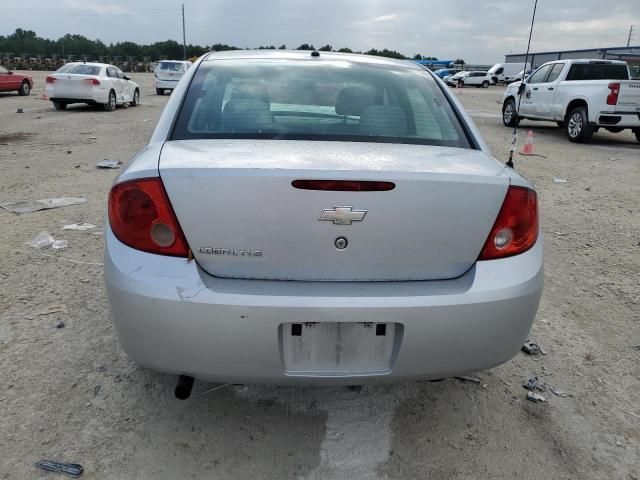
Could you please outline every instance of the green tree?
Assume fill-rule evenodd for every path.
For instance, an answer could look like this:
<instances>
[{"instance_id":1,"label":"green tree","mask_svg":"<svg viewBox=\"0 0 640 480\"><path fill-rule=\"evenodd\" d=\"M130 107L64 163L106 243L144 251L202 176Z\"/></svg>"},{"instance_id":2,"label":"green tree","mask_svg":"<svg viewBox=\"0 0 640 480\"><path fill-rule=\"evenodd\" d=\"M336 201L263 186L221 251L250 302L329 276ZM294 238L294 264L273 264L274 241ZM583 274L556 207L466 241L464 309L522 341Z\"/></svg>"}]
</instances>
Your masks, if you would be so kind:
<instances>
[{"instance_id":1,"label":"green tree","mask_svg":"<svg viewBox=\"0 0 640 480\"><path fill-rule=\"evenodd\" d=\"M305 43L301 45L295 50L302 50L307 51L311 50L311 51L315 50L315 47L306 43Z\"/></svg>"},{"instance_id":2,"label":"green tree","mask_svg":"<svg viewBox=\"0 0 640 480\"><path fill-rule=\"evenodd\" d=\"M319 51L331 52L333 51L333 47L329 44L328 44L324 46L320 48L319 47Z\"/></svg>"},{"instance_id":3,"label":"green tree","mask_svg":"<svg viewBox=\"0 0 640 480\"><path fill-rule=\"evenodd\" d=\"M353 51L349 48L345 47L338 49L338 52L343 53L353 53Z\"/></svg>"}]
</instances>

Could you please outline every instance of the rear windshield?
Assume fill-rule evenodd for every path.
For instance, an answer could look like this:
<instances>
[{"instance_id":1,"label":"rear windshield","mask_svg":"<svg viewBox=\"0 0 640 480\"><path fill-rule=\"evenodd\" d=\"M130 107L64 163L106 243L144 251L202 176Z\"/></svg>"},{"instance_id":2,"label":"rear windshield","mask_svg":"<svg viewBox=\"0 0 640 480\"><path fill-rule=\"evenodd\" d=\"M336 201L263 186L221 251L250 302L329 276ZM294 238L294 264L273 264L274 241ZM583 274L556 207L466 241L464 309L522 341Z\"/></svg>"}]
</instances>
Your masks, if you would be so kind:
<instances>
[{"instance_id":1,"label":"rear windshield","mask_svg":"<svg viewBox=\"0 0 640 480\"><path fill-rule=\"evenodd\" d=\"M100 66L89 65L81 64L66 64L58 69L56 73L78 74L81 75L99 75L101 68Z\"/></svg>"},{"instance_id":2,"label":"rear windshield","mask_svg":"<svg viewBox=\"0 0 640 480\"><path fill-rule=\"evenodd\" d=\"M158 68L161 70L169 71L180 72L184 71L184 64L179 62L161 62Z\"/></svg>"},{"instance_id":3,"label":"rear windshield","mask_svg":"<svg viewBox=\"0 0 640 480\"><path fill-rule=\"evenodd\" d=\"M469 143L461 126L448 101L433 78L425 70L399 67L383 67L343 61L283 60L218 60L203 62L194 76L172 133L171 139L244 138L296 139L432 144L468 148Z\"/></svg>"},{"instance_id":4,"label":"rear windshield","mask_svg":"<svg viewBox=\"0 0 640 480\"><path fill-rule=\"evenodd\" d=\"M629 79L629 75L627 67L625 64L573 64L570 69L566 79L567 81L590 80L625 80Z\"/></svg>"}]
</instances>

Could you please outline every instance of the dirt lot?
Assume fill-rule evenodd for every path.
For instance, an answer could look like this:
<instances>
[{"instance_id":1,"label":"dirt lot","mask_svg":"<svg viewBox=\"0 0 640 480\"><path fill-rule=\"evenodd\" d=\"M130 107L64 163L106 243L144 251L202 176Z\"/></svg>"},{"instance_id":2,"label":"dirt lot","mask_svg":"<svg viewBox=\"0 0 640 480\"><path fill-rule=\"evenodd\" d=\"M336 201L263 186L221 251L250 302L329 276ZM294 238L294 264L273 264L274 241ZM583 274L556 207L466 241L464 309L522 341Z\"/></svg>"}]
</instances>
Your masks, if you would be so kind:
<instances>
[{"instance_id":1,"label":"dirt lot","mask_svg":"<svg viewBox=\"0 0 640 480\"><path fill-rule=\"evenodd\" d=\"M78 195L87 199L85 204L20 215L0 210L0 460L0 479L56 478L35 468L33 463L44 458L83 464L86 479L264 478L339 479L412 478L473 479L553 478L636 479L640 477L640 346L640 309L640 147L631 133L598 133L591 145L571 145L553 124L523 122L523 127L534 131L536 157L515 156L516 167L536 184L541 201L541 223L545 238L545 291L532 335L548 354L534 357L521 354L504 366L480 373L481 384L467 384L456 380L363 388L290 388L230 386L199 396L214 385L196 382L192 399L180 402L172 396L175 378L137 368L121 350L109 317L102 279L102 231L108 189L119 170L97 170L94 163L103 159L128 160L147 140L167 98L152 95L151 75L133 75L148 95L141 106L108 113L94 108L77 107L58 113L41 97L45 74L35 73L36 89L29 98L0 94L0 202ZM499 159L506 159L511 133L502 126L499 113L502 88L466 89L459 94ZM545 391L548 403L535 404L526 400L522 382L532 374L571 395L563 398ZM41 252L24 244L44 229L69 242L67 250ZM99 226L87 232L61 231L64 224L86 222ZM554 177L568 180L555 184Z\"/></svg>"}]
</instances>

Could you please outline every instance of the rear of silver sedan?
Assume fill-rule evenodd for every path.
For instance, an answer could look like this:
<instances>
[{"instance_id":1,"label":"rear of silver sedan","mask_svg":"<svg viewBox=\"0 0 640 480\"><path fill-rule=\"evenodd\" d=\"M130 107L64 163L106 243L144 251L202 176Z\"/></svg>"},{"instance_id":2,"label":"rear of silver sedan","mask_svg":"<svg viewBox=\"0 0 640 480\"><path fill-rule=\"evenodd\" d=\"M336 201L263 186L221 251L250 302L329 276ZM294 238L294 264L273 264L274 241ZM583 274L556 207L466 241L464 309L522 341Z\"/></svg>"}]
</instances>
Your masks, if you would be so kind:
<instances>
[{"instance_id":1,"label":"rear of silver sedan","mask_svg":"<svg viewBox=\"0 0 640 480\"><path fill-rule=\"evenodd\" d=\"M131 162L110 193L105 255L105 276L113 317L123 348L135 362L150 368L215 381L239 383L362 383L440 378L488 368L507 361L518 351L534 320L542 288L542 243L539 237L536 195L527 181L492 158L466 115L432 75L410 64L358 56L299 53L241 53L209 55L187 73L167 106L150 145Z\"/></svg>"}]
</instances>

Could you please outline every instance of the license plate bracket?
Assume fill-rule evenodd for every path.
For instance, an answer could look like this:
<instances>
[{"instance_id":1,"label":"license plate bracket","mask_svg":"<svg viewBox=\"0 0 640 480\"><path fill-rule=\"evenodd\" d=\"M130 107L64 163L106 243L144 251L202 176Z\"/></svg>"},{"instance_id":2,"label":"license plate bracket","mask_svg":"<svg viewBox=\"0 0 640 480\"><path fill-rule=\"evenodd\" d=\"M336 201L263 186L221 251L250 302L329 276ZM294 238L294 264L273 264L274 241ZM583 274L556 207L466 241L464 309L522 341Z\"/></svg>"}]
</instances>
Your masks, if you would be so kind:
<instances>
[{"instance_id":1,"label":"license plate bracket","mask_svg":"<svg viewBox=\"0 0 640 480\"><path fill-rule=\"evenodd\" d=\"M303 322L280 324L281 351L286 375L295 376L339 376L382 375L390 372L401 340L402 326L396 323L348 322Z\"/></svg>"}]
</instances>

